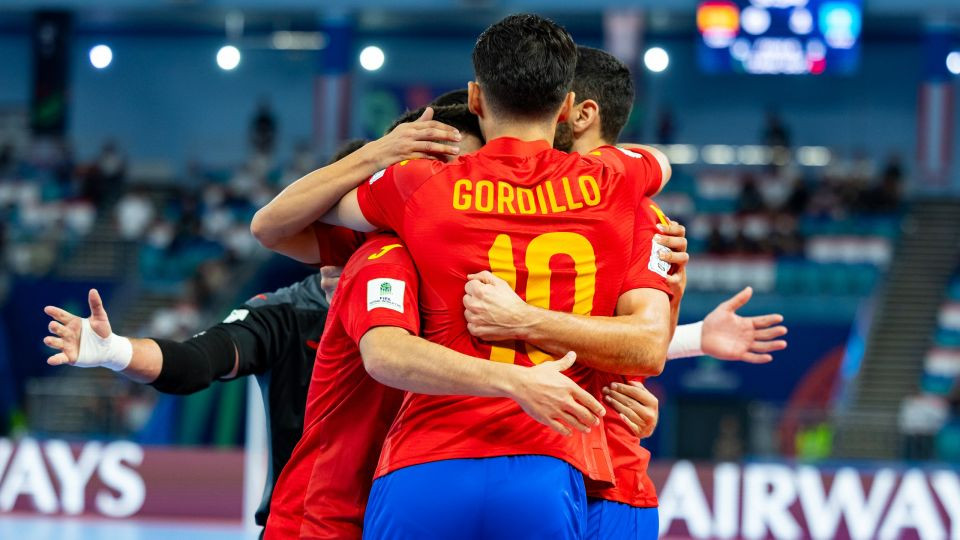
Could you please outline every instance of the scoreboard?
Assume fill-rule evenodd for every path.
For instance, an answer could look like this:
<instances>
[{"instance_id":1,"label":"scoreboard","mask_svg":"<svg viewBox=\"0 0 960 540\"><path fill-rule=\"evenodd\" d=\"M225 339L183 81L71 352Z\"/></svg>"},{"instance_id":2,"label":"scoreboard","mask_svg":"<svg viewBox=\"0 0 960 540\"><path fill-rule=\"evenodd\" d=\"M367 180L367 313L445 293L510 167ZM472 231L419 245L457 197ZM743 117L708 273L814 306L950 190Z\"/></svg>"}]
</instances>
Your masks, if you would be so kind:
<instances>
[{"instance_id":1,"label":"scoreboard","mask_svg":"<svg viewBox=\"0 0 960 540\"><path fill-rule=\"evenodd\" d=\"M697 57L702 70L710 73L786 74L810 74L817 75L827 73L850 74L857 70L859 59L859 41L862 25L862 0L706 0L699 4L697 12L697 24L700 35Z\"/></svg>"}]
</instances>

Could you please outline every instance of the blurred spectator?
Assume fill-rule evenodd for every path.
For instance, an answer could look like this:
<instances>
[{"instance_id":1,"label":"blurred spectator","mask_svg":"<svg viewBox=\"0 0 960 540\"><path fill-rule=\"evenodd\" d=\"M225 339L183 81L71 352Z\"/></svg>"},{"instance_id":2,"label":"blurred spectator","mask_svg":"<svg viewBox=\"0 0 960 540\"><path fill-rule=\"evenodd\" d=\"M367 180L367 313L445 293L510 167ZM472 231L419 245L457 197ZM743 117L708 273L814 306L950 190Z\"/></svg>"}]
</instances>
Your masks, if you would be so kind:
<instances>
[{"instance_id":1,"label":"blurred spectator","mask_svg":"<svg viewBox=\"0 0 960 540\"><path fill-rule=\"evenodd\" d=\"M13 173L14 164L15 164L14 148L12 144L7 142L0 145L0 179L5 178Z\"/></svg>"},{"instance_id":2,"label":"blurred spectator","mask_svg":"<svg viewBox=\"0 0 960 540\"><path fill-rule=\"evenodd\" d=\"M251 143L256 153L261 154L272 155L274 151L276 139L276 120L267 100L263 97L259 104L256 112L251 122L250 133Z\"/></svg>"},{"instance_id":3,"label":"blurred spectator","mask_svg":"<svg viewBox=\"0 0 960 540\"><path fill-rule=\"evenodd\" d=\"M771 109L767 113L764 127L762 131L761 138L762 144L772 147L777 147L790 148L790 135L779 114L775 110Z\"/></svg>"},{"instance_id":4,"label":"blurred spectator","mask_svg":"<svg viewBox=\"0 0 960 540\"><path fill-rule=\"evenodd\" d=\"M722 232L718 224L713 223L706 241L706 251L711 254L720 255L728 254L730 248L729 244Z\"/></svg>"},{"instance_id":5,"label":"blurred spectator","mask_svg":"<svg viewBox=\"0 0 960 540\"><path fill-rule=\"evenodd\" d=\"M313 149L308 141L302 141L295 147L293 158L289 167L285 173L283 182L284 186L288 185L297 179L318 168L318 163Z\"/></svg>"},{"instance_id":6,"label":"blurred spectator","mask_svg":"<svg viewBox=\"0 0 960 540\"><path fill-rule=\"evenodd\" d=\"M949 407L947 401L938 396L928 395L915 395L907 398L902 402L899 417L899 426L904 438L904 458L910 460L930 460L933 456L935 436L945 425L949 417Z\"/></svg>"},{"instance_id":7,"label":"blurred spectator","mask_svg":"<svg viewBox=\"0 0 960 540\"><path fill-rule=\"evenodd\" d=\"M755 177L748 174L744 178L738 200L737 211L742 214L758 213L766 209L763 197L758 188Z\"/></svg>"},{"instance_id":8,"label":"blurred spectator","mask_svg":"<svg viewBox=\"0 0 960 540\"><path fill-rule=\"evenodd\" d=\"M660 144L673 144L675 140L675 123L672 110L668 107L664 107L659 113L656 130L657 134L657 142Z\"/></svg>"},{"instance_id":9,"label":"blurred spectator","mask_svg":"<svg viewBox=\"0 0 960 540\"><path fill-rule=\"evenodd\" d=\"M141 237L154 220L156 212L152 202L140 189L134 189L121 197L116 207L116 219L121 238L128 241L135 240Z\"/></svg>"},{"instance_id":10,"label":"blurred spectator","mask_svg":"<svg viewBox=\"0 0 960 540\"><path fill-rule=\"evenodd\" d=\"M126 158L114 141L107 141L95 161L88 167L84 175L81 190L81 196L99 207L114 199L114 195L119 194L126 176L127 168Z\"/></svg>"}]
</instances>

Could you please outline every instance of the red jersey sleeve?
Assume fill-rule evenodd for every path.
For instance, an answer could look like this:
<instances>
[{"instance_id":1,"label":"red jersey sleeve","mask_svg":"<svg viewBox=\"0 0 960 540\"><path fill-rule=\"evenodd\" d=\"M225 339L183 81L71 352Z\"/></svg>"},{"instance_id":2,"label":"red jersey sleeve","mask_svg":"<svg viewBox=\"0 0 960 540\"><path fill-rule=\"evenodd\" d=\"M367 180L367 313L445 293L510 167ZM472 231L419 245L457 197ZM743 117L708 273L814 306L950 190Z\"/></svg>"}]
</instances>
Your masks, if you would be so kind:
<instances>
[{"instance_id":1,"label":"red jersey sleeve","mask_svg":"<svg viewBox=\"0 0 960 540\"><path fill-rule=\"evenodd\" d=\"M663 291L672 298L671 288L667 282L667 277L670 273L671 265L659 259L658 252L670 249L655 242L654 237L659 231L655 228L662 214L653 202L646 198L638 210L636 218L632 261L622 287L621 294L633 289L644 288L650 288Z\"/></svg>"},{"instance_id":2,"label":"red jersey sleeve","mask_svg":"<svg viewBox=\"0 0 960 540\"><path fill-rule=\"evenodd\" d=\"M399 243L397 249L393 249L376 259L367 259L353 277L347 290L338 291L338 295L345 295L345 300L340 316L347 334L357 343L368 330L380 326L389 326L403 328L418 336L420 330L420 321L418 301L419 278L412 261Z\"/></svg>"},{"instance_id":3,"label":"red jersey sleeve","mask_svg":"<svg viewBox=\"0 0 960 540\"><path fill-rule=\"evenodd\" d=\"M441 162L421 159L400 162L376 173L368 180L359 186L357 194L360 210L369 223L380 229L402 233L403 222L407 201L414 192L431 177Z\"/></svg>"},{"instance_id":4,"label":"red jersey sleeve","mask_svg":"<svg viewBox=\"0 0 960 540\"><path fill-rule=\"evenodd\" d=\"M335 266L344 267L352 255L363 243L366 239L366 235L343 227L325 224L320 222L315 222L313 228L317 243L320 262L317 266Z\"/></svg>"},{"instance_id":5,"label":"red jersey sleeve","mask_svg":"<svg viewBox=\"0 0 960 540\"><path fill-rule=\"evenodd\" d=\"M660 190L663 180L663 170L660 163L653 154L646 150L634 147L629 149L612 146L605 146L596 150L594 154L599 156L606 164L615 166L621 171L623 175L632 178L636 181L644 196L652 196Z\"/></svg>"}]
</instances>

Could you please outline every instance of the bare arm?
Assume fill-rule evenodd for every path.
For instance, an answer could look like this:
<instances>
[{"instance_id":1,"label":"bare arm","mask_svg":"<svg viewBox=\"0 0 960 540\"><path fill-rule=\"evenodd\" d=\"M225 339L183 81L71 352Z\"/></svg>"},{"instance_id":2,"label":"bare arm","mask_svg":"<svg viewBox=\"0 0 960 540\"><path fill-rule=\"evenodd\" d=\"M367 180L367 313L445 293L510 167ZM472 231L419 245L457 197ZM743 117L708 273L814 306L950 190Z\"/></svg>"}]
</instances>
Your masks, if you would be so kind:
<instances>
[{"instance_id":1,"label":"bare arm","mask_svg":"<svg viewBox=\"0 0 960 540\"><path fill-rule=\"evenodd\" d=\"M583 316L569 313L557 312L531 306L522 301L507 283L487 270L469 277L464 298L465 314L469 331L476 337L490 341L521 340L554 354L564 350L577 349L584 364L600 370L627 375L658 375L664 367L670 331L670 303L666 293L653 289L635 289L620 296L615 317Z\"/></svg>"},{"instance_id":2,"label":"bare arm","mask_svg":"<svg viewBox=\"0 0 960 540\"><path fill-rule=\"evenodd\" d=\"M364 146L341 160L310 173L291 184L255 214L251 224L251 231L261 244L270 249L282 247L285 240L302 232L332 209L345 195L378 171L404 159L410 159L442 154L458 154L458 147L442 144L443 141L458 141L460 136L456 129L431 120L433 112L429 107L420 119L414 122L402 124L385 136ZM373 227L363 221L354 224L358 230L371 231Z\"/></svg>"},{"instance_id":3,"label":"bare arm","mask_svg":"<svg viewBox=\"0 0 960 540\"><path fill-rule=\"evenodd\" d=\"M48 358L47 363L52 366L69 365L80 367L95 367L102 366L113 359L113 349L108 345L96 347L82 347L83 332L88 330L95 334L100 343L115 340L126 340L130 343L132 350L128 365L118 372L135 382L148 384L156 381L163 367L163 355L159 345L152 339L127 338L113 334L109 319L99 294L95 289L90 289L88 296L88 301L90 309L89 326L84 327L84 319L55 306L46 306L44 312L53 319L48 325L48 329L53 335L44 338L44 344L59 351ZM237 353L234 348L234 361L233 370L224 378L231 378L236 376L238 369ZM85 336L89 340L95 336Z\"/></svg>"},{"instance_id":4,"label":"bare arm","mask_svg":"<svg viewBox=\"0 0 960 540\"><path fill-rule=\"evenodd\" d=\"M385 385L416 393L438 395L466 395L484 397L505 397L515 400L531 417L565 435L570 435L570 428L586 431L597 424L605 409L596 399L560 372L573 365L576 355L570 352L562 360L546 362L531 368L470 357L412 335L404 329L392 327L378 327L370 330L361 338L359 345L365 368L372 377Z\"/></svg>"}]
</instances>

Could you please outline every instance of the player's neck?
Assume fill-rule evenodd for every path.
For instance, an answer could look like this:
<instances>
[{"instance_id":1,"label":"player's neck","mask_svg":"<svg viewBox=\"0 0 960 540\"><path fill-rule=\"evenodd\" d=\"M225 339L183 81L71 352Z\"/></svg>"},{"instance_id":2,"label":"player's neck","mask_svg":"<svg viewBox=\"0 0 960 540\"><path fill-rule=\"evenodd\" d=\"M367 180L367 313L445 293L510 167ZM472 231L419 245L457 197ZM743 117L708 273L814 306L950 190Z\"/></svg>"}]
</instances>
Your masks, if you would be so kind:
<instances>
[{"instance_id":1,"label":"player's neck","mask_svg":"<svg viewBox=\"0 0 960 540\"><path fill-rule=\"evenodd\" d=\"M615 144L606 140L597 134L584 134L574 140L571 152L582 154L586 154L600 147Z\"/></svg>"},{"instance_id":2,"label":"player's neck","mask_svg":"<svg viewBox=\"0 0 960 540\"><path fill-rule=\"evenodd\" d=\"M530 121L526 122L522 121L488 121L482 126L485 138L489 141L495 139L503 137L508 137L518 139L522 141L532 141L545 140L551 145L553 144L556 127L556 121Z\"/></svg>"}]
</instances>

